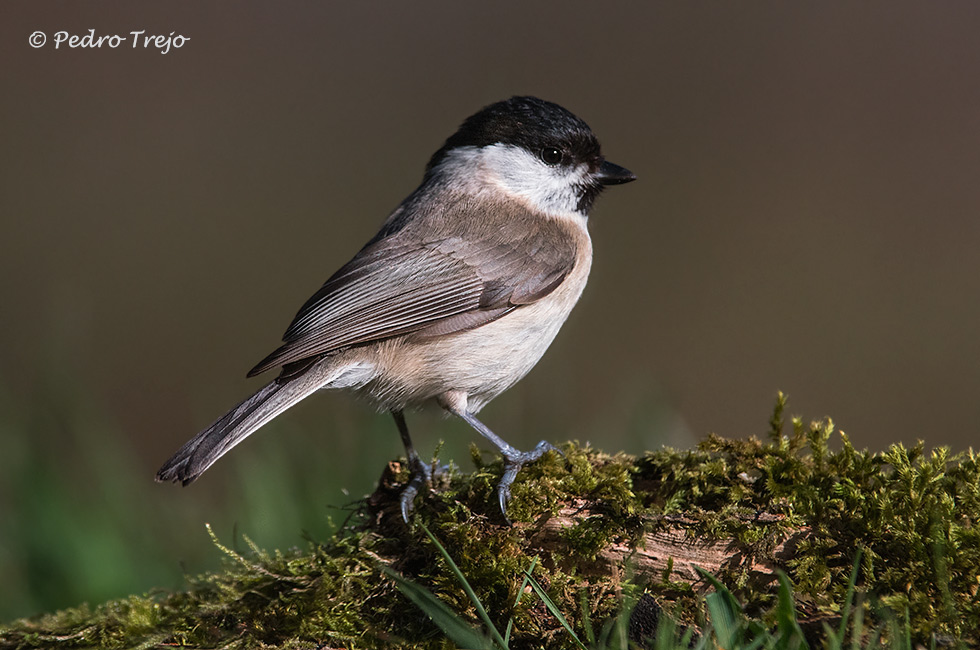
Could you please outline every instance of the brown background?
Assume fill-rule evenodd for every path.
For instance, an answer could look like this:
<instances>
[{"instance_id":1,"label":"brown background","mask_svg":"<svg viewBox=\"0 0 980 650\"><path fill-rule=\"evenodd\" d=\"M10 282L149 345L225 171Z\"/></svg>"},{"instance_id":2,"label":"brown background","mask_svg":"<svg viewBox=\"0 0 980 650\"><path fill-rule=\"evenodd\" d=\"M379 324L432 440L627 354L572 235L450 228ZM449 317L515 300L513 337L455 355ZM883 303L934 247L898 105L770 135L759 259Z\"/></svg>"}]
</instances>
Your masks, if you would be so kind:
<instances>
[{"instance_id":1,"label":"brown background","mask_svg":"<svg viewBox=\"0 0 980 650\"><path fill-rule=\"evenodd\" d=\"M43 410L55 384L119 431L130 470L147 480L174 448L258 385L243 373L273 348L299 305L371 236L389 211L419 182L426 159L468 114L493 101L525 92L561 103L591 124L610 159L633 170L640 180L602 196L591 221L596 254L592 279L577 310L535 372L485 410L485 421L516 445L577 438L608 450L638 453L661 444L689 445L710 431L731 435L762 434L776 390L791 394L790 410L808 419L831 415L859 446L878 449L897 441L964 448L976 442L980 417L980 255L980 6L969 2L751 3L166 2L17 1L0 4L2 154L0 158L0 388L12 406ZM313 459L355 497L369 490L384 462L401 451L393 425L341 397L323 395L286 416L297 429L252 439L233 453L258 466L273 449ZM84 35L90 27L98 34L177 33L191 38L181 50L53 49L54 31ZM85 433L65 426L34 430L46 452L29 460L56 475L84 461ZM420 449L430 453L440 437L463 468L472 434L463 424L424 416L413 419ZM222 475L248 491L231 461L187 491L153 485L144 508L180 510L189 499L207 499ZM0 444L15 449L26 431L7 423ZM48 33L48 45L33 50L27 40L36 29ZM196 520L174 524L207 545ZM367 458L366 470L352 470L351 458ZM231 522L247 520L247 512L224 512Z\"/></svg>"}]
</instances>

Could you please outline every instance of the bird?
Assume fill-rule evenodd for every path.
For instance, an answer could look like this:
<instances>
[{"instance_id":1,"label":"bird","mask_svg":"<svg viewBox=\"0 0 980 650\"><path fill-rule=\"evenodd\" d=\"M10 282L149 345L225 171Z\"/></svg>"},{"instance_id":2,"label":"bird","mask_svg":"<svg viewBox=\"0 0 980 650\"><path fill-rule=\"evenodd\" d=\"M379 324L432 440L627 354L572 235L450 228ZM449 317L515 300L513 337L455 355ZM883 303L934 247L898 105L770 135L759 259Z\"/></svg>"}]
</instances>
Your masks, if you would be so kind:
<instances>
[{"instance_id":1,"label":"bird","mask_svg":"<svg viewBox=\"0 0 980 650\"><path fill-rule=\"evenodd\" d=\"M419 458L409 433L403 412L433 403L466 422L501 453L504 471L496 489L500 510L506 520L512 485L520 469L556 447L543 440L531 451L520 451L503 440L476 417L482 408L528 373L545 353L582 293L591 269L592 245L587 225L589 212L603 188L636 180L634 173L604 159L597 138L585 122L560 105L531 96L516 96L486 106L468 118L429 159L421 184L385 220L378 233L304 303L285 332L282 344L247 373L248 378L278 368L280 374L183 445L157 472L156 481L189 484L245 438L300 401L322 389L349 389L392 415L404 446L411 476L400 496L400 511L407 524L420 488L431 484L433 469Z\"/></svg>"}]
</instances>

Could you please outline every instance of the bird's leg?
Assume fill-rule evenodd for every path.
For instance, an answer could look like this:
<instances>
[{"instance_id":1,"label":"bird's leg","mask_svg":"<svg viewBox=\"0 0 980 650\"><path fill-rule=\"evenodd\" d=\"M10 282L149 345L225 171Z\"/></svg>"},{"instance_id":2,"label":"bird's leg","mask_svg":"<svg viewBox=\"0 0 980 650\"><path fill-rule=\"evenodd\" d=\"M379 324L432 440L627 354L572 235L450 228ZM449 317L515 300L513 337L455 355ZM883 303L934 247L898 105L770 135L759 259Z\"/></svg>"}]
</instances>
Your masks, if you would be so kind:
<instances>
[{"instance_id":1,"label":"bird's leg","mask_svg":"<svg viewBox=\"0 0 980 650\"><path fill-rule=\"evenodd\" d=\"M497 489L500 507L505 520L510 523L506 513L506 507L511 497L510 488L521 468L526 464L537 460L548 451L560 451L547 441L540 441L533 450L525 452L520 451L510 445L494 433L470 412L464 409L457 410L447 406L449 410L460 417L483 436L499 450L504 459L504 472Z\"/></svg>"},{"instance_id":2,"label":"bird's leg","mask_svg":"<svg viewBox=\"0 0 980 650\"><path fill-rule=\"evenodd\" d=\"M413 446L402 410L395 410L391 412L399 431L406 453L411 474L409 482L402 492L400 498L401 510L404 521L408 524L409 514L413 509L414 500L422 486L431 483L432 477L431 468L422 462Z\"/></svg>"}]
</instances>

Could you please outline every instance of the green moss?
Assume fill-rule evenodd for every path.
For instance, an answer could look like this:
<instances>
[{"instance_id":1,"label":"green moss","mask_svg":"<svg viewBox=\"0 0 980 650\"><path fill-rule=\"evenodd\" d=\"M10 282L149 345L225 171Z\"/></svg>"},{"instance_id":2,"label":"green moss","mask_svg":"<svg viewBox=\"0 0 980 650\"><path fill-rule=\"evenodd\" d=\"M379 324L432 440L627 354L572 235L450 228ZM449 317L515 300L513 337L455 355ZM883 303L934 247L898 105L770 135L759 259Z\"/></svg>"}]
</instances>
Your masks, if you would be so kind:
<instances>
[{"instance_id":1,"label":"green moss","mask_svg":"<svg viewBox=\"0 0 980 650\"><path fill-rule=\"evenodd\" d=\"M973 450L953 455L944 447L926 453L922 442L909 449L897 443L881 454L855 450L846 435L839 432L840 451L832 451L829 444L835 433L829 419L806 426L794 417L791 435L783 436L782 410L785 402L781 395L774 414L769 440L727 440L712 435L694 451L679 452L668 450L649 454L640 461L636 480L646 488L642 495L647 504L669 511L679 511L696 521L697 534L715 537L730 536L749 547L766 548L783 531L799 528L810 530L787 567L797 593L804 594L808 607L829 614L838 610L857 551L864 548L860 586L899 613L908 606L914 635L922 640L933 634L975 638L980 632L980 603L976 598L980 572L980 537L975 526L980 510L980 472ZM770 593L730 575L727 581L748 605L769 603ZM753 516L763 512L781 517L773 524L747 524Z\"/></svg>"},{"instance_id":2,"label":"green moss","mask_svg":"<svg viewBox=\"0 0 980 650\"><path fill-rule=\"evenodd\" d=\"M507 526L497 511L495 489L502 467L479 456L473 473L449 472L438 491L418 500L418 514L458 564L499 629L514 618L513 647L561 641L565 633L538 599L525 597L515 606L525 570L538 558L535 576L577 631L613 618L623 605L624 596L643 589L680 618L695 624L704 618L697 585L678 582L670 571L645 576L628 562L613 572L596 560L611 544L635 546L654 528L683 525L692 539L730 539L735 557L718 574L753 616L772 620L775 584L749 571L753 558L771 558L773 549L789 534L806 531L786 569L794 588L801 623L840 613L857 549L863 549L858 585L870 621L909 615L913 638L925 640L935 633L975 643L980 635L980 535L974 525L980 515L980 465L975 454L894 445L881 454L858 450L828 420L805 425L796 417L785 435L783 396L779 396L766 441L709 437L695 450L662 449L639 458L606 454L572 442L525 469L515 483L509 513L515 525ZM473 606L426 535L400 521L397 495L406 473L395 463L377 491L334 538L286 553L264 551L249 543L248 553L236 553L214 539L228 561L222 572L188 579L187 589L175 593L155 592L111 602L95 608L82 607L0 626L0 647L354 647L446 647L445 639L422 612L410 604L378 567L385 565L428 589L478 626ZM541 524L551 516L584 513L549 545L540 545Z\"/></svg>"}]
</instances>

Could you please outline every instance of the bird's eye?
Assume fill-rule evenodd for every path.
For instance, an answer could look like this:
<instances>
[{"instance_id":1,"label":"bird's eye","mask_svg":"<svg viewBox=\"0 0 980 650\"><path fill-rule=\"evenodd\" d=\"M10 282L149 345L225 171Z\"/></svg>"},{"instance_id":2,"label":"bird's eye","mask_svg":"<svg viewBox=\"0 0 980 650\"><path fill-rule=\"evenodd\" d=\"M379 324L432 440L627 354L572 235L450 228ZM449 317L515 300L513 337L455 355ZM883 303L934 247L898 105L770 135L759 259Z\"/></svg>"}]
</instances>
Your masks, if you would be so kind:
<instances>
[{"instance_id":1,"label":"bird's eye","mask_svg":"<svg viewBox=\"0 0 980 650\"><path fill-rule=\"evenodd\" d=\"M556 165L562 161L563 155L562 151L560 149L553 147L544 147L540 153L540 157L547 165Z\"/></svg>"}]
</instances>

